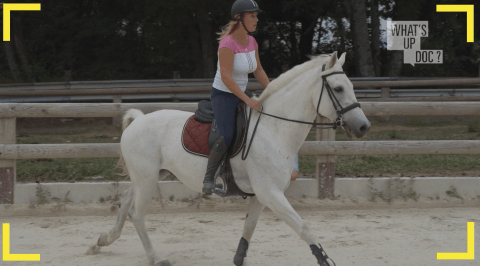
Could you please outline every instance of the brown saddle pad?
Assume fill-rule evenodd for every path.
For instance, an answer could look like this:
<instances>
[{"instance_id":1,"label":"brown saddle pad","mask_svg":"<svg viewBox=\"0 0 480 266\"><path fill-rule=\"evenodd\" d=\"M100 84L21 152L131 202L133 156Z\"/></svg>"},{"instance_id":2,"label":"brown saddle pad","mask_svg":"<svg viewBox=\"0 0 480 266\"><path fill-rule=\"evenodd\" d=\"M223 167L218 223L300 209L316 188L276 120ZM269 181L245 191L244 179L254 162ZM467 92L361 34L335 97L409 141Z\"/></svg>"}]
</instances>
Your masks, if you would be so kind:
<instances>
[{"instance_id":1,"label":"brown saddle pad","mask_svg":"<svg viewBox=\"0 0 480 266\"><path fill-rule=\"evenodd\" d=\"M210 152L208 141L212 123L203 123L196 120L193 114L185 123L182 134L182 145L187 152L201 156L208 157ZM239 195L245 198L248 196L254 196L254 194L245 193L239 189L235 182L229 160L231 158L238 154L243 146L243 140L245 133L243 130L243 126L239 125L243 122L237 117L237 127L242 131L234 133L238 136L237 145L235 145L235 141L229 148L229 155L225 161L224 168L225 173L223 179L227 189L222 193L217 195L226 196ZM234 148L232 152L230 152L230 148Z\"/></svg>"},{"instance_id":2,"label":"brown saddle pad","mask_svg":"<svg viewBox=\"0 0 480 266\"><path fill-rule=\"evenodd\" d=\"M185 124L182 134L182 144L185 150L191 153L202 156L206 157L210 154L210 149L208 145L208 140L211 127L211 123L202 123L195 120L193 114Z\"/></svg>"}]
</instances>

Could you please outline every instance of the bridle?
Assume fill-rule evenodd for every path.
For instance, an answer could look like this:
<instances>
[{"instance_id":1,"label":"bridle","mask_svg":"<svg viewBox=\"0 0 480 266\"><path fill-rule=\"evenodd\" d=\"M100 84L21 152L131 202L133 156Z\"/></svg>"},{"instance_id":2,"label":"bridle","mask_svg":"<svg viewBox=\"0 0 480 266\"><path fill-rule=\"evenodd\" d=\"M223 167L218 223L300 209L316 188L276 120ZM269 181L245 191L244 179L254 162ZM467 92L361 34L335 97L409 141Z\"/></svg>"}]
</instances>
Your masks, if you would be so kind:
<instances>
[{"instance_id":1,"label":"bridle","mask_svg":"<svg viewBox=\"0 0 480 266\"><path fill-rule=\"evenodd\" d=\"M321 129L327 129L331 128L335 130L338 127L342 128L345 124L343 120L343 115L349 111L355 108L360 107L360 103L356 102L343 108L339 101L333 92L327 80L327 77L338 74L346 74L342 71L336 71L322 76L322 81L323 79L322 87L318 102L316 111L318 115L320 115L319 110L320 103L324 92L326 90L329 96L336 111L337 116L336 120L332 123L321 123L311 122L289 119L277 116L263 112L263 106L261 106L260 114L257 120L251 139L245 155L246 144L243 148L242 155L242 160L245 160L247 156L253 140L259 122L262 114L283 120L293 122L312 125L313 127ZM251 108L247 122L246 133L248 136L248 131L253 108ZM325 63L322 67L322 72L325 71L326 65ZM248 138L244 138L244 144L245 144ZM327 126L329 127L318 127L319 126Z\"/></svg>"},{"instance_id":2,"label":"bridle","mask_svg":"<svg viewBox=\"0 0 480 266\"><path fill-rule=\"evenodd\" d=\"M337 72L332 72L326 75L322 75L323 82L321 91L319 99L317 105L317 109L316 111L319 116L319 108L322 96L324 91L324 86L328 93L334 107L336 111L337 117L334 123L322 123L325 125L329 125L333 124L332 127L334 130L338 127L343 128L344 124L343 119L343 115L347 112L355 108L360 107L360 103L356 102L344 108L342 106L339 101L336 97L331 88L327 80L327 77L337 74L346 74L342 71L335 71ZM322 67L322 71L325 71L325 63Z\"/></svg>"},{"instance_id":3,"label":"bridle","mask_svg":"<svg viewBox=\"0 0 480 266\"><path fill-rule=\"evenodd\" d=\"M318 115L320 115L319 110L320 104L323 94L325 87L329 96L336 111L337 119L332 123L324 123L308 122L296 120L288 119L273 115L263 112L263 105L260 112L260 113L283 120L305 124L309 124L317 128L318 128L318 125L324 125L331 126L334 130L339 127L342 128L344 125L343 119L343 115L347 112L357 107L361 108L360 107L360 103L356 102L344 108L342 106L337 98L333 92L327 80L327 77L337 74L346 74L342 71L335 71L337 72L332 72L326 75L322 75L322 81L323 79L322 87L318 102L316 111ZM322 67L322 71L325 71L325 63ZM330 128L330 127L324 127L321 129Z\"/></svg>"}]
</instances>

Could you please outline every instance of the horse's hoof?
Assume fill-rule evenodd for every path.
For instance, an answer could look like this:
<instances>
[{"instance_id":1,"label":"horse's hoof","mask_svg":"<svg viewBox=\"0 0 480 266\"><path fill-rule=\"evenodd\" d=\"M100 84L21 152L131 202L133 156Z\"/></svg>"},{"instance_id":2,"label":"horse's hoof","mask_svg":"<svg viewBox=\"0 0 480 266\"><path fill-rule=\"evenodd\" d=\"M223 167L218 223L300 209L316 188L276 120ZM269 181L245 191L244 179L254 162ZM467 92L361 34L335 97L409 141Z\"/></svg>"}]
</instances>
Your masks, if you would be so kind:
<instances>
[{"instance_id":1,"label":"horse's hoof","mask_svg":"<svg viewBox=\"0 0 480 266\"><path fill-rule=\"evenodd\" d=\"M172 264L168 261L170 260L165 260L161 261L154 265L155 266L172 266Z\"/></svg>"},{"instance_id":2,"label":"horse's hoof","mask_svg":"<svg viewBox=\"0 0 480 266\"><path fill-rule=\"evenodd\" d=\"M238 266L242 266L244 262L244 258L246 257L241 256L237 256L237 254L234 258L234 265Z\"/></svg>"},{"instance_id":3,"label":"horse's hoof","mask_svg":"<svg viewBox=\"0 0 480 266\"><path fill-rule=\"evenodd\" d=\"M108 234L106 234L102 233L97 242L97 245L101 247L102 246L106 246L110 245L108 243Z\"/></svg>"},{"instance_id":4,"label":"horse's hoof","mask_svg":"<svg viewBox=\"0 0 480 266\"><path fill-rule=\"evenodd\" d=\"M93 245L89 247L86 252L85 255L95 255L100 253L100 247L97 245Z\"/></svg>"},{"instance_id":5,"label":"horse's hoof","mask_svg":"<svg viewBox=\"0 0 480 266\"><path fill-rule=\"evenodd\" d=\"M323 249L320 244L318 244L319 248L315 245L310 245L311 251L312 249L312 254L316 257L320 266L336 266L332 259L329 258L326 253Z\"/></svg>"},{"instance_id":6,"label":"horse's hoof","mask_svg":"<svg viewBox=\"0 0 480 266\"><path fill-rule=\"evenodd\" d=\"M237 266L241 266L244 264L244 260L247 255L247 252L249 244L247 240L246 239L242 237L239 243L239 245L237 249L237 251L234 257L234 264Z\"/></svg>"}]
</instances>

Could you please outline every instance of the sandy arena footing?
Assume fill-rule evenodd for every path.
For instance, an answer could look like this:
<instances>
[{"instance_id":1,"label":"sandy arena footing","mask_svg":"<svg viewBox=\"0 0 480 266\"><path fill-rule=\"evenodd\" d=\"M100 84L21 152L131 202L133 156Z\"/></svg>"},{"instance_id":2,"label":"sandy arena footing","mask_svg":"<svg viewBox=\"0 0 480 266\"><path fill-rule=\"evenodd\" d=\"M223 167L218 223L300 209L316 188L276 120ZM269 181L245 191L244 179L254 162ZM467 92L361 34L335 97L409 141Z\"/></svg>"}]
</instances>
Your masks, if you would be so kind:
<instances>
[{"instance_id":1,"label":"sandy arena footing","mask_svg":"<svg viewBox=\"0 0 480 266\"><path fill-rule=\"evenodd\" d=\"M388 265L402 266L406 265L456 265L460 266L478 265L478 261L436 261L436 252L467 252L467 222L476 222L477 226L480 219L480 200L474 198L462 199L454 197L443 199L417 198L399 198L387 201L378 198L376 202L362 198L315 199L317 198L289 199L295 208L315 233L325 250L338 266L357 265L381 266ZM41 254L41 262L3 262L13 266L42 265L57 266L61 265L98 266L120 265L139 266L149 265L136 230L130 221L126 222L121 238L108 247L102 247L98 255L85 255L87 248L96 242L100 234L111 229L115 223L116 207L113 202L80 204L66 203L51 203L42 205L20 204L0 206L0 222L11 224L11 253L32 254ZM152 200L146 220L147 229L158 255L173 262L175 266L233 265L233 257L242 233L248 199L199 199L188 201ZM267 209L261 216L251 243L245 265L277 266L318 265L309 248L296 233ZM480 240L477 233L476 242Z\"/></svg>"}]
</instances>

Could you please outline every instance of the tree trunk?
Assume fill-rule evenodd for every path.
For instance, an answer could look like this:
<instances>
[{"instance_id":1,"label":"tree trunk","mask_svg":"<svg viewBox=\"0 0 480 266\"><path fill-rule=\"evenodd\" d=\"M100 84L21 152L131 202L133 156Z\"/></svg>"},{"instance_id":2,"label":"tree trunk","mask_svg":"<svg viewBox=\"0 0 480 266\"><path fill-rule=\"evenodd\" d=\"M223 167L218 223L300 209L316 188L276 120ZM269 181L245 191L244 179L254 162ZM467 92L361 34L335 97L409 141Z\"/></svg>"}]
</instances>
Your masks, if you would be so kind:
<instances>
[{"instance_id":1,"label":"tree trunk","mask_svg":"<svg viewBox=\"0 0 480 266\"><path fill-rule=\"evenodd\" d=\"M380 49L380 27L378 9L378 1L376 0L370 0L371 8L371 44L373 64L374 68L375 74L377 77L381 76L381 72Z\"/></svg>"},{"instance_id":2,"label":"tree trunk","mask_svg":"<svg viewBox=\"0 0 480 266\"><path fill-rule=\"evenodd\" d=\"M290 21L289 23L290 29L289 42L290 40L291 48L291 58L290 62L294 65L297 65L298 63L297 43L296 32L296 22L294 21Z\"/></svg>"},{"instance_id":3,"label":"tree trunk","mask_svg":"<svg viewBox=\"0 0 480 266\"><path fill-rule=\"evenodd\" d=\"M204 74L203 66L203 62L202 51L200 46L200 42L199 29L194 26L198 25L192 19L191 23L188 23L188 36L191 53L192 58L194 63L194 68L193 77L196 78L203 78ZM188 16L193 18L193 14L190 14L190 16Z\"/></svg>"},{"instance_id":4,"label":"tree trunk","mask_svg":"<svg viewBox=\"0 0 480 266\"><path fill-rule=\"evenodd\" d=\"M352 33L353 34L354 25L353 14L353 8L351 2L351 0L345 0L345 4L348 18L350 26L350 30ZM355 47L355 40L352 36L351 41L353 46ZM348 29L345 29L345 34L347 37L348 39ZM346 51L348 50L346 49L345 49ZM356 66L356 63L355 64Z\"/></svg>"},{"instance_id":5,"label":"tree trunk","mask_svg":"<svg viewBox=\"0 0 480 266\"><path fill-rule=\"evenodd\" d=\"M199 29L200 27L201 46L203 58L203 67L204 73L203 71L204 78L214 78L215 74L215 64L214 59L213 48L216 44L215 40L212 36L212 25L209 17L206 12L201 11L197 13L198 21Z\"/></svg>"},{"instance_id":6,"label":"tree trunk","mask_svg":"<svg viewBox=\"0 0 480 266\"><path fill-rule=\"evenodd\" d=\"M346 5L352 5L350 6L352 14L351 21L353 25L354 48L356 60L357 73L364 77L371 77L375 76L373 65L372 54L370 46L369 36L367 24L367 18L366 11L365 0L346 0ZM347 6L347 11L349 7Z\"/></svg>"},{"instance_id":7,"label":"tree trunk","mask_svg":"<svg viewBox=\"0 0 480 266\"><path fill-rule=\"evenodd\" d=\"M392 21L412 21L419 20L419 15L420 5L421 1L416 1L410 0L408 1L400 0L395 2L395 6L394 4L393 10ZM403 61L404 51L388 51L392 53L392 56L390 57L388 69L388 75L392 77L397 77L401 75L402 69L404 64ZM412 10L416 11L418 12L412 12Z\"/></svg>"},{"instance_id":8,"label":"tree trunk","mask_svg":"<svg viewBox=\"0 0 480 266\"><path fill-rule=\"evenodd\" d=\"M3 43L7 59L10 70L15 81L18 82L20 81L20 72L15 56L13 48L10 41L4 41Z\"/></svg>"},{"instance_id":9,"label":"tree trunk","mask_svg":"<svg viewBox=\"0 0 480 266\"><path fill-rule=\"evenodd\" d=\"M346 39L348 38L346 35L345 26L342 17L336 17L335 20L337 24L337 33L340 38L340 43L338 51L339 54L343 53L343 52L348 50L346 46Z\"/></svg>"},{"instance_id":10,"label":"tree trunk","mask_svg":"<svg viewBox=\"0 0 480 266\"><path fill-rule=\"evenodd\" d=\"M313 37L315 32L314 30L317 23L317 20L304 19L300 21L302 25L300 41L299 45L300 59L300 63L310 60L307 56L312 54L312 47Z\"/></svg>"},{"instance_id":11,"label":"tree trunk","mask_svg":"<svg viewBox=\"0 0 480 266\"><path fill-rule=\"evenodd\" d=\"M315 41L317 43L317 47L315 53L315 54L319 54L322 53L321 44L321 38L323 31L322 32L323 17L320 17L318 33L317 37Z\"/></svg>"},{"instance_id":12,"label":"tree trunk","mask_svg":"<svg viewBox=\"0 0 480 266\"><path fill-rule=\"evenodd\" d=\"M388 76L391 77L398 77L400 76L403 64L403 59L404 51L391 51L392 53L392 58L391 56L389 71Z\"/></svg>"},{"instance_id":13,"label":"tree trunk","mask_svg":"<svg viewBox=\"0 0 480 266\"><path fill-rule=\"evenodd\" d=\"M27 52L25 50L23 43L23 37L21 21L20 18L18 21L14 20L12 20L12 27L15 32L13 37L16 47L16 49L19 55L24 70L27 74L28 83L29 82L35 82L35 79L34 74L32 68L29 63Z\"/></svg>"}]
</instances>

